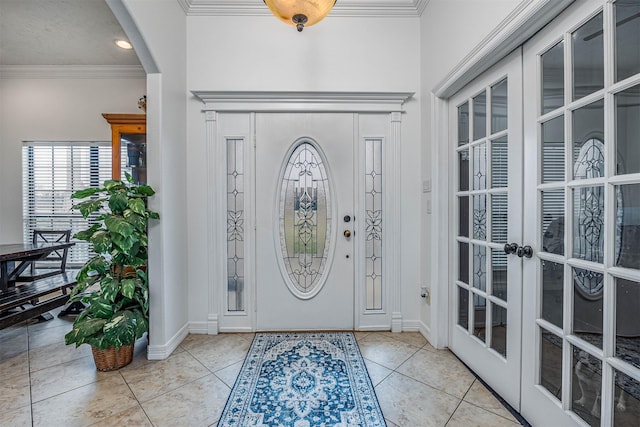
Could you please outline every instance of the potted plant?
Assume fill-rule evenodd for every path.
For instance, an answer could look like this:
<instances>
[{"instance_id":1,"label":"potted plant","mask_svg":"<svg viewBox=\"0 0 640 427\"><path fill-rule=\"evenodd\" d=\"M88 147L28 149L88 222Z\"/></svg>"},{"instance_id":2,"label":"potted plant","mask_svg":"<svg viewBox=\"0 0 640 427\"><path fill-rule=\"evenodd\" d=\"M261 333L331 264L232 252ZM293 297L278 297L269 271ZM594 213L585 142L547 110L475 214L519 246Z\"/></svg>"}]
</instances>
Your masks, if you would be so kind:
<instances>
[{"instance_id":1,"label":"potted plant","mask_svg":"<svg viewBox=\"0 0 640 427\"><path fill-rule=\"evenodd\" d=\"M126 181L106 180L102 188L89 188L75 192L71 197L82 201L72 206L86 218L97 213L96 222L86 230L75 233L74 238L89 242L96 255L84 264L77 276L77 285L72 292L70 302L82 301L86 307L74 320L72 330L65 335L65 344L79 346L84 343L91 345L97 370L115 370L131 362L135 340L147 332L149 327L148 278L146 270L148 241L147 236L147 226L150 219L159 219L159 215L147 208L147 198L156 193L148 185L135 185L130 174L126 174Z\"/></svg>"}]
</instances>

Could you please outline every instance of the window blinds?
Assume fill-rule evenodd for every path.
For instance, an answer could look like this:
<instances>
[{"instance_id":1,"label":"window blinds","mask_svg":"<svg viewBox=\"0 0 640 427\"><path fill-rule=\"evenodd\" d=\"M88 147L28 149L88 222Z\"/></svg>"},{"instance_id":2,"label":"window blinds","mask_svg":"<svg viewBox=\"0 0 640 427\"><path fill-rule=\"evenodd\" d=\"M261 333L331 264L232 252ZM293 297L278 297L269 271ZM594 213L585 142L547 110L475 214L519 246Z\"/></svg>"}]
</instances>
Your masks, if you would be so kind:
<instances>
[{"instance_id":1,"label":"window blinds","mask_svg":"<svg viewBox=\"0 0 640 427\"><path fill-rule=\"evenodd\" d=\"M23 238L25 242L31 242L34 229L72 230L72 236L77 232L87 228L93 222L93 218L83 219L79 212L71 210L73 202L70 197L73 192L89 187L100 187L106 179L111 179L111 143L107 141L93 142L57 142L29 141L23 143L22 155L23 175ZM69 251L68 266L81 266L91 255L87 242L79 242ZM120 157L126 159L126 155Z\"/></svg>"}]
</instances>

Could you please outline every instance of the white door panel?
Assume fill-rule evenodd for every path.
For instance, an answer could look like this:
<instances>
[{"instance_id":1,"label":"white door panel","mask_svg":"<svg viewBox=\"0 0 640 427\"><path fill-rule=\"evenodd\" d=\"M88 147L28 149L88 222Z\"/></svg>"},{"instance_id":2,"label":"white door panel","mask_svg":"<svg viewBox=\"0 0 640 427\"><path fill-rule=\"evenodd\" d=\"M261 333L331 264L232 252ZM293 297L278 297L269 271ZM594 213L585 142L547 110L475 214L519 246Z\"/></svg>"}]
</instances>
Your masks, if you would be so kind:
<instances>
[{"instance_id":1,"label":"white door panel","mask_svg":"<svg viewBox=\"0 0 640 427\"><path fill-rule=\"evenodd\" d=\"M450 290L451 312L451 330L450 349L515 408L519 408L520 385L521 271L523 261L515 253L505 254L505 244L515 243L517 248L522 241L522 140L521 55L518 49L451 98L449 114L456 175L453 192L454 220L454 240L452 257L455 261Z\"/></svg>"},{"instance_id":2,"label":"white door panel","mask_svg":"<svg viewBox=\"0 0 640 427\"><path fill-rule=\"evenodd\" d=\"M345 223L344 216L354 216L354 116L350 114L258 113L256 117L256 256L257 330L354 329L354 278L353 237L344 237L345 230L353 233L354 221ZM282 191L282 185L289 189Z\"/></svg>"},{"instance_id":3,"label":"white door panel","mask_svg":"<svg viewBox=\"0 0 640 427\"><path fill-rule=\"evenodd\" d=\"M524 240L534 247L534 255L524 266L523 342L522 413L532 425L638 425L640 418L640 316L640 235L636 212L640 203L640 56L637 49L640 26L640 1L585 0L575 3L524 46L525 187Z\"/></svg>"}]
</instances>

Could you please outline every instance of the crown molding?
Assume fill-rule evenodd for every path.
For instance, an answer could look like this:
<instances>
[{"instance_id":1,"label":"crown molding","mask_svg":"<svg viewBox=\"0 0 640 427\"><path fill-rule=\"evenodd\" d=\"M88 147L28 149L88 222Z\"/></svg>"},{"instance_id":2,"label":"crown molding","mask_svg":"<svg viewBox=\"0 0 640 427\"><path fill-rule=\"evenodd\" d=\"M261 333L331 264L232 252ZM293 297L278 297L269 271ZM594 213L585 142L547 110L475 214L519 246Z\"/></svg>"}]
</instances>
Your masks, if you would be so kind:
<instances>
[{"instance_id":1,"label":"crown molding","mask_svg":"<svg viewBox=\"0 0 640 427\"><path fill-rule=\"evenodd\" d=\"M78 79L99 79L122 78L146 78L146 73L142 66L134 65L129 66L93 65L86 66L82 65L55 66L51 65L4 65L0 67L0 79L65 79L69 78Z\"/></svg>"},{"instance_id":2,"label":"crown molding","mask_svg":"<svg viewBox=\"0 0 640 427\"><path fill-rule=\"evenodd\" d=\"M401 16L410 17L419 17L431 0L338 0L330 13L330 16L359 17L397 17ZM177 0L188 16L258 16L271 14L267 6L261 0Z\"/></svg>"}]
</instances>

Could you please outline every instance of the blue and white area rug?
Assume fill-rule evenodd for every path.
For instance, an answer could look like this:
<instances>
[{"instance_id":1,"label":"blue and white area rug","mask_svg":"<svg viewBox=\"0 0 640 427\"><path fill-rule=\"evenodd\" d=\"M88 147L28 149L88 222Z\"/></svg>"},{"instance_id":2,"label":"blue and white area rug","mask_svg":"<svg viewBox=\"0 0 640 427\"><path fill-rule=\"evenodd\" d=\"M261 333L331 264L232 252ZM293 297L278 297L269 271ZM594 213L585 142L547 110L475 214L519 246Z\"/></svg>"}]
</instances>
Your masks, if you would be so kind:
<instances>
[{"instance_id":1,"label":"blue and white area rug","mask_svg":"<svg viewBox=\"0 0 640 427\"><path fill-rule=\"evenodd\" d=\"M342 426L386 426L377 398L353 333L349 332L318 332L314 333L257 333L218 423L218 427L274 426L289 427Z\"/></svg>"}]
</instances>

